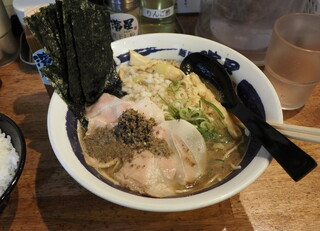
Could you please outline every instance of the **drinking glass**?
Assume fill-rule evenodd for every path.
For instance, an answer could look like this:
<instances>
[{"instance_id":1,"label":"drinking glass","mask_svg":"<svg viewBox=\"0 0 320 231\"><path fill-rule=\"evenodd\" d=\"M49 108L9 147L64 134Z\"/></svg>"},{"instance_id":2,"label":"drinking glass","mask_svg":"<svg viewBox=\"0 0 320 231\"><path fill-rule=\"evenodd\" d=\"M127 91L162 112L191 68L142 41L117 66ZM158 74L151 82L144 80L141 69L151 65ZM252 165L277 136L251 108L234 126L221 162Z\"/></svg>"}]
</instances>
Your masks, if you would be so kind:
<instances>
[{"instance_id":1,"label":"drinking glass","mask_svg":"<svg viewBox=\"0 0 320 231\"><path fill-rule=\"evenodd\" d=\"M304 106L312 91L320 80L320 15L301 13L287 14L277 19L274 25L272 35L266 54L264 72L273 85L279 97L283 110L292 110L300 108Z\"/></svg>"},{"instance_id":2,"label":"drinking glass","mask_svg":"<svg viewBox=\"0 0 320 231\"><path fill-rule=\"evenodd\" d=\"M263 66L263 63L268 45L272 32L272 28L275 20L284 14L303 11L305 6L306 0L201 0L201 11L195 30L195 34L199 36L208 38L226 45L237 50L259 66Z\"/></svg>"}]
</instances>

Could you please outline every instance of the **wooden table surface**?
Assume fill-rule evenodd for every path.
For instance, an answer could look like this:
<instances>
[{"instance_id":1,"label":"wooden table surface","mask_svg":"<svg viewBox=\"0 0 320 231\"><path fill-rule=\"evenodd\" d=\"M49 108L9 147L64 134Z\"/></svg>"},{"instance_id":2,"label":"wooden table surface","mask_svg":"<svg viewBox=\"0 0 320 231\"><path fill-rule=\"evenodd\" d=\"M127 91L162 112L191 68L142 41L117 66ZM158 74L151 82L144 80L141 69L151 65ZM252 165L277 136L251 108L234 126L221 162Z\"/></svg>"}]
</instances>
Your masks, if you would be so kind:
<instances>
[{"instance_id":1,"label":"wooden table surface","mask_svg":"<svg viewBox=\"0 0 320 231\"><path fill-rule=\"evenodd\" d=\"M276 230L320 230L320 172L319 167L302 180L297 183L290 179L274 160L261 177L243 191L235 196L218 204L204 208L185 212L163 213L145 212L123 207L104 200L94 195L82 187L70 177L57 160L51 148L47 133L46 119L49 101L49 97L35 68L24 64L19 60L7 66L0 67L0 77L2 84L0 91L0 112L9 116L19 125L25 135L27 147L27 157L25 167L22 175L10 198L9 204L0 215L0 231L17 230L26 230L30 231L45 230L55 231L60 230L153 230L213 230L259 230L263 231ZM308 102L302 109L293 111L285 111L284 115L286 123L320 128L320 84L314 91ZM294 140L292 141L308 153L320 163L320 145ZM190 27L194 21L183 21L188 24L186 33L194 33Z\"/></svg>"}]
</instances>

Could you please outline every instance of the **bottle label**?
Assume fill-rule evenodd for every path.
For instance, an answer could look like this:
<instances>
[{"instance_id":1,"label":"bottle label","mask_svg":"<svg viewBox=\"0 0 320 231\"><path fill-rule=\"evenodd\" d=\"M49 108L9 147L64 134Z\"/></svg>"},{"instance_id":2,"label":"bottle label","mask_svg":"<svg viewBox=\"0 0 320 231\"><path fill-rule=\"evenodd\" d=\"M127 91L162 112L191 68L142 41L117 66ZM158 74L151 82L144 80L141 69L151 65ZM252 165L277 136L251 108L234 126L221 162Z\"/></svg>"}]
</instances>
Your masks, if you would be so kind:
<instances>
[{"instance_id":1,"label":"bottle label","mask_svg":"<svg viewBox=\"0 0 320 231\"><path fill-rule=\"evenodd\" d=\"M113 40L117 40L133 36L138 35L139 28L139 24L137 18L134 16L130 14L120 13L113 13L115 14L111 14L110 19L111 29L111 33Z\"/></svg>"},{"instance_id":2,"label":"bottle label","mask_svg":"<svg viewBox=\"0 0 320 231\"><path fill-rule=\"evenodd\" d=\"M173 15L174 15L174 6L171 6L171 7L163 9L155 9L143 8L143 12L142 13L144 17L155 19L160 19L169 17Z\"/></svg>"}]
</instances>

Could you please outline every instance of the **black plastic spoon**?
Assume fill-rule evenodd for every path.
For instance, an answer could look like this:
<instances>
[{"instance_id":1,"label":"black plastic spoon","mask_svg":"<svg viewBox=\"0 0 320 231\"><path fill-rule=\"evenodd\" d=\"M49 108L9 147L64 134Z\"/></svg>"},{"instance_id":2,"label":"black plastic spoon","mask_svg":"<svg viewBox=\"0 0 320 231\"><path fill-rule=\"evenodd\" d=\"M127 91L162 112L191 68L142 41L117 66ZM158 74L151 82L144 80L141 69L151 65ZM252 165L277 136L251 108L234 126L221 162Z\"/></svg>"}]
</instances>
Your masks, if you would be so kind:
<instances>
[{"instance_id":1,"label":"black plastic spoon","mask_svg":"<svg viewBox=\"0 0 320 231\"><path fill-rule=\"evenodd\" d=\"M192 53L183 60L180 67L186 74L193 72L199 75L201 79L209 88L218 90L221 95L221 103L227 110L229 112L235 115L260 142L285 170L293 180L298 181L306 175L317 166L315 160L279 132L246 107L240 100L233 89L232 83L228 73L222 65L214 58L208 55L201 53Z\"/></svg>"}]
</instances>

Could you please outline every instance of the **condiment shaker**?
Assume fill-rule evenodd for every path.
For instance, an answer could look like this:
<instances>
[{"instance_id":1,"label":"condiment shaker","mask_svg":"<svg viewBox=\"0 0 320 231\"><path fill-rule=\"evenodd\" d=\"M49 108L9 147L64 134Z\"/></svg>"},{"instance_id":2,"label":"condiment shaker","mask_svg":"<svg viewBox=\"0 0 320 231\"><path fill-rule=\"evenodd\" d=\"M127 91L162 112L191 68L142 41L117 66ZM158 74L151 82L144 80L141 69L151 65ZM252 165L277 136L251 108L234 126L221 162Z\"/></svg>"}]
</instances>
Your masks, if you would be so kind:
<instances>
[{"instance_id":1,"label":"condiment shaker","mask_svg":"<svg viewBox=\"0 0 320 231\"><path fill-rule=\"evenodd\" d=\"M108 9L109 7L110 13L111 33L113 40L117 40L128 37L134 36L139 34L139 22L138 18L139 14L139 0L107 0L107 5Z\"/></svg>"}]
</instances>

